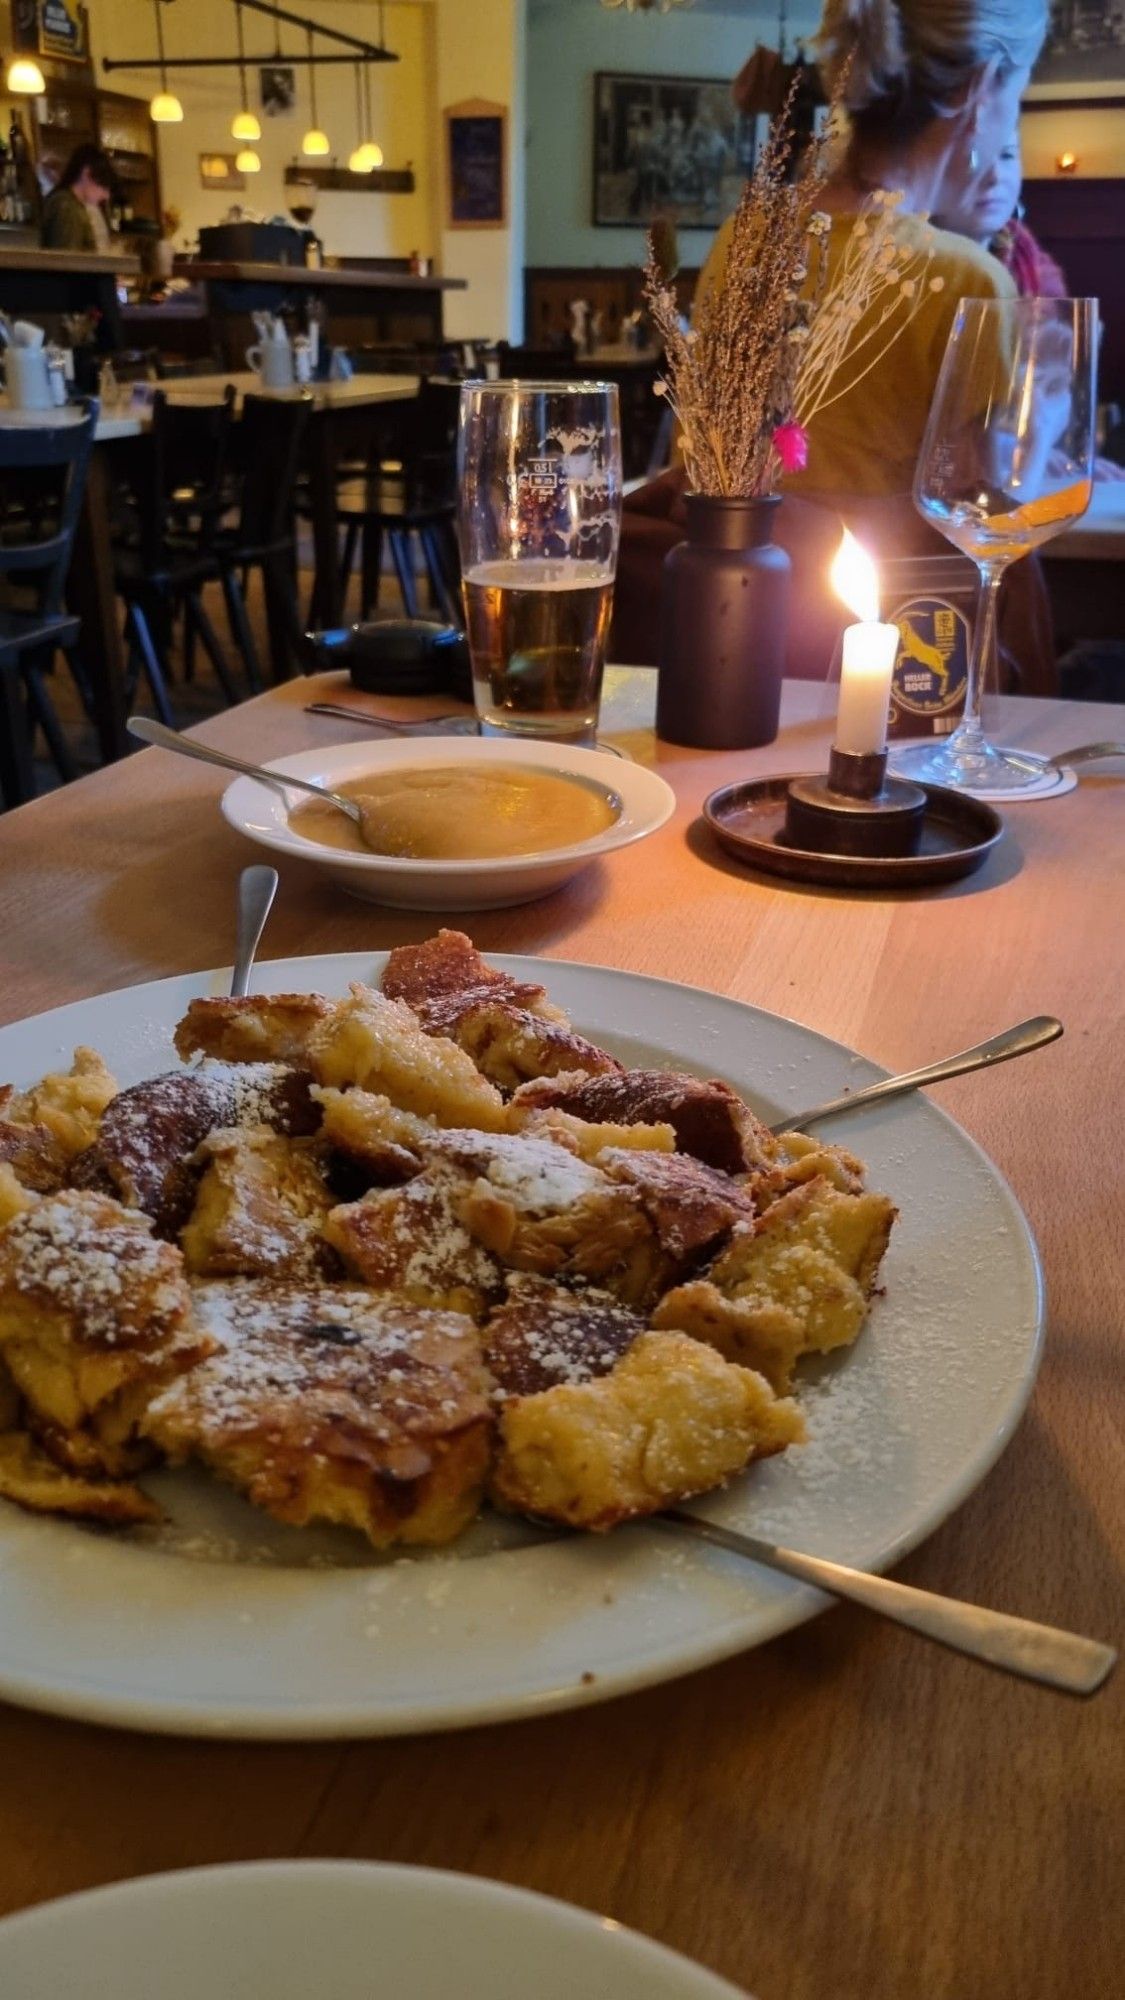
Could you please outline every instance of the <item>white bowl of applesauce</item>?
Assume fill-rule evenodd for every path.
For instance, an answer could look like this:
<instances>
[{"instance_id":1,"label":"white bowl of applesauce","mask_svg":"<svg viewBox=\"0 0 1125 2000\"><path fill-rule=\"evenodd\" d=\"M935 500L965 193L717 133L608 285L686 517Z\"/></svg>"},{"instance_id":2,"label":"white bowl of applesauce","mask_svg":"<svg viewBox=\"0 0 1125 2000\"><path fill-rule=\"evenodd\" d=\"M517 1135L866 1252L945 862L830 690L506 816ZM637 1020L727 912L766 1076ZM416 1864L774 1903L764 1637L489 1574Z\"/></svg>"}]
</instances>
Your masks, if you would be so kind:
<instances>
[{"instance_id":1,"label":"white bowl of applesauce","mask_svg":"<svg viewBox=\"0 0 1125 2000\"><path fill-rule=\"evenodd\" d=\"M265 767L277 775L276 786L241 777L227 788L221 806L228 823L258 844L310 865L353 894L387 905L420 910L473 910L513 905L545 896L591 863L656 831L674 812L675 796L665 780L641 766L603 751L523 739L417 738L336 746L275 760ZM305 779L356 800L363 808L363 831L337 810L283 785L287 775Z\"/></svg>"}]
</instances>

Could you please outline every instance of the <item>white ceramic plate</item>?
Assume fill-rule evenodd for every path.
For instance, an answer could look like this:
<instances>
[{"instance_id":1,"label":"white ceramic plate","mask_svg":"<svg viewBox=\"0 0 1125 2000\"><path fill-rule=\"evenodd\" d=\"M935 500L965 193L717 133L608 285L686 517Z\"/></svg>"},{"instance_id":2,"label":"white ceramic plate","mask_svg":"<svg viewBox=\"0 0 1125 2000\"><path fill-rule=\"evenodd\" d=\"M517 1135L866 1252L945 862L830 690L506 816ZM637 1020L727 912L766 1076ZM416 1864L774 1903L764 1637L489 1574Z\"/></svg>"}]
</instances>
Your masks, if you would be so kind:
<instances>
[{"instance_id":1,"label":"white ceramic plate","mask_svg":"<svg viewBox=\"0 0 1125 2000\"><path fill-rule=\"evenodd\" d=\"M328 877L355 894L391 906L432 911L485 909L527 902L546 895L593 862L656 831L675 809L675 796L668 784L654 772L608 752L564 745L471 738L416 738L328 747L276 760L265 767L334 789L342 782L402 768L532 768L577 777L616 795L622 807L613 824L593 840L508 859L430 862L337 850L306 839L290 828L286 799L259 781L242 777L228 787L221 804L227 822L260 845L319 867ZM288 803L296 805L303 795L290 791Z\"/></svg>"},{"instance_id":2,"label":"white ceramic plate","mask_svg":"<svg viewBox=\"0 0 1125 2000\"><path fill-rule=\"evenodd\" d=\"M739 1991L701 1967L614 1923L560 1902L479 1878L410 1867L339 1862L274 1862L201 1869L143 1878L56 1901L0 1922L0 1992L14 2000L282 2000L522 2000L740 2000Z\"/></svg>"},{"instance_id":3,"label":"white ceramic plate","mask_svg":"<svg viewBox=\"0 0 1125 2000\"><path fill-rule=\"evenodd\" d=\"M162 1472L147 1482L171 1512L171 1526L118 1537L0 1505L0 1694L26 1704L101 1721L167 1731L283 1737L357 1736L445 1728L565 1708L670 1678L764 1641L825 1607L819 1594L720 1553L687 1547L653 1527L632 1527L607 1537L549 1539L487 1515L452 1549L409 1559L381 1559L347 1531L284 1529L203 1474ZM928 1101L916 1096L857 1112L839 1128L901 1208L885 1270L886 1291L856 1347L805 1378L810 1443L756 1467L702 1509L722 1522L862 1567L885 1568L921 1539L979 1482L1008 1440L1029 1395L1038 1357L1042 1286L1033 1241L1011 1191L972 1141ZM875 1067L798 1025L705 992L604 969L515 957L496 960L521 978L539 978L580 1027L633 1064L669 1064L730 1079L772 1120L877 1077ZM0 1078L23 1085L66 1060L78 1042L98 1047L124 1084L173 1065L171 1030L193 996L226 990L225 975L196 974L100 996L0 1030ZM259 990L345 992L350 979L378 979L383 957L347 954L267 962L255 974Z\"/></svg>"}]
</instances>

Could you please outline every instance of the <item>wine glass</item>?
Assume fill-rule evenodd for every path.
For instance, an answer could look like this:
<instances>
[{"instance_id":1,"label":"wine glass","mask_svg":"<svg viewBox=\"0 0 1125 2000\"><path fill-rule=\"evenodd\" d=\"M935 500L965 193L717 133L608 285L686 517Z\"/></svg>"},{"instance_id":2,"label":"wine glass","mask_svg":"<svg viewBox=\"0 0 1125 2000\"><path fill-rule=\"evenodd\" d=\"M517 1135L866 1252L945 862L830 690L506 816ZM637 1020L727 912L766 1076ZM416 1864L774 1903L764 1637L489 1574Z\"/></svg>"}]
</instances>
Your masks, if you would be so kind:
<instances>
[{"instance_id":1,"label":"wine glass","mask_svg":"<svg viewBox=\"0 0 1125 2000\"><path fill-rule=\"evenodd\" d=\"M622 470L617 388L601 382L475 381L462 387L458 454L459 532L467 631L480 733L592 743L595 738L621 522Z\"/></svg>"},{"instance_id":2,"label":"wine glass","mask_svg":"<svg viewBox=\"0 0 1125 2000\"><path fill-rule=\"evenodd\" d=\"M1020 298L1004 300L965 299L960 303L946 350L915 475L914 502L921 514L976 563L983 583L968 674L963 721L945 743L892 751L892 768L904 777L972 792L1015 794L1040 781L1047 761L1024 751L998 749L985 739L981 721L981 696L995 659L997 600L1002 577L1008 565L1063 531L1084 513L1091 499L1096 401L1097 300Z\"/></svg>"}]
</instances>

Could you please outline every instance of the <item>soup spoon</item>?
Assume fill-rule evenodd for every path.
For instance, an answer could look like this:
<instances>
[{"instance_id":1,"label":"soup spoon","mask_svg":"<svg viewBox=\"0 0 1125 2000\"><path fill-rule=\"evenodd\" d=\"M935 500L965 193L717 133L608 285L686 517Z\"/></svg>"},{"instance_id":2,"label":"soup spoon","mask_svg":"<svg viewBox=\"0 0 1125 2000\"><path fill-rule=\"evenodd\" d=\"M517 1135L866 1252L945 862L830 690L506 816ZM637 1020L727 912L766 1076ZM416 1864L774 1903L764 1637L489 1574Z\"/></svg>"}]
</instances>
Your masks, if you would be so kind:
<instances>
[{"instance_id":1,"label":"soup spoon","mask_svg":"<svg viewBox=\"0 0 1125 2000\"><path fill-rule=\"evenodd\" d=\"M246 775L283 794L288 789L303 791L326 802L347 817L364 836L365 816L363 807L358 802L310 781L260 767L189 738L147 717L130 716L126 725L129 734L147 744Z\"/></svg>"},{"instance_id":2,"label":"soup spoon","mask_svg":"<svg viewBox=\"0 0 1125 2000\"><path fill-rule=\"evenodd\" d=\"M1063 1025L1055 1017L1041 1016L1027 1020L959 1054L880 1081L817 1106L794 1117L783 1119L769 1128L773 1136L802 1131L810 1124L913 1091L931 1083L992 1066L1030 1052L1053 1041L1063 1034Z\"/></svg>"}]
</instances>

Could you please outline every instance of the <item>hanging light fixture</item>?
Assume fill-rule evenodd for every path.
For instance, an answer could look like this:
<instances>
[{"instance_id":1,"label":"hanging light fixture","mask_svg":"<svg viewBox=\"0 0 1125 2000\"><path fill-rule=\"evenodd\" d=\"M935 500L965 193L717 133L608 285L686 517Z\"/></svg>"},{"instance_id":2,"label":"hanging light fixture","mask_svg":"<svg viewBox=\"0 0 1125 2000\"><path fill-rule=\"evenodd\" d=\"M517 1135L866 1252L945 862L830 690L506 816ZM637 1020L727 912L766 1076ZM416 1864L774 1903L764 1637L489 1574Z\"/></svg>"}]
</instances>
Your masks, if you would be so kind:
<instances>
[{"instance_id":1,"label":"hanging light fixture","mask_svg":"<svg viewBox=\"0 0 1125 2000\"><path fill-rule=\"evenodd\" d=\"M42 94L46 87L42 72L38 64L31 57L12 57L6 76L6 88L10 93L20 95L35 95Z\"/></svg>"},{"instance_id":2,"label":"hanging light fixture","mask_svg":"<svg viewBox=\"0 0 1125 2000\"><path fill-rule=\"evenodd\" d=\"M307 41L308 45L311 123L302 140L302 154L307 157L324 157L330 153L330 142L327 134L319 125L317 106L315 68L312 31L310 26L307 30Z\"/></svg>"},{"instance_id":3,"label":"hanging light fixture","mask_svg":"<svg viewBox=\"0 0 1125 2000\"><path fill-rule=\"evenodd\" d=\"M348 159L348 170L357 174L366 174L383 165L384 156L382 150L370 137L370 91L368 70L366 61L363 66L363 85L361 97L360 65L356 63L355 72L358 144Z\"/></svg>"},{"instance_id":4,"label":"hanging light fixture","mask_svg":"<svg viewBox=\"0 0 1125 2000\"><path fill-rule=\"evenodd\" d=\"M236 155L235 164L237 171L246 174L255 174L261 171L261 163L260 156L252 146L243 146Z\"/></svg>"},{"instance_id":5,"label":"hanging light fixture","mask_svg":"<svg viewBox=\"0 0 1125 2000\"><path fill-rule=\"evenodd\" d=\"M150 117L155 124L170 124L183 122L184 115L181 101L167 89L162 13L163 0L154 0L160 71L160 90L150 102Z\"/></svg>"},{"instance_id":6,"label":"hanging light fixture","mask_svg":"<svg viewBox=\"0 0 1125 2000\"><path fill-rule=\"evenodd\" d=\"M261 127L258 117L249 109L244 47L242 12L240 0L235 0L235 7L239 64L240 90L240 108L232 119L231 135L235 140L255 142L261 138ZM258 171L256 167L244 171Z\"/></svg>"}]
</instances>

